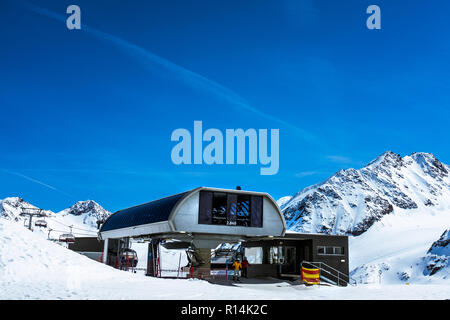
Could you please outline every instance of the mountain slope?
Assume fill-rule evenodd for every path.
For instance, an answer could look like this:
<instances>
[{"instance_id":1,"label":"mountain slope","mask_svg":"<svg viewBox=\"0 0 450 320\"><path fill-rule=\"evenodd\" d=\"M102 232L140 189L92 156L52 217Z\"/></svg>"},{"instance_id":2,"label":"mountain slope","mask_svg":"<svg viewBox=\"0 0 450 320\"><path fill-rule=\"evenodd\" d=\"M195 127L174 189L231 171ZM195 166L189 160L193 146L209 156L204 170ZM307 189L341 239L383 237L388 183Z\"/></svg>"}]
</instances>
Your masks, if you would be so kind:
<instances>
[{"instance_id":1,"label":"mountain slope","mask_svg":"<svg viewBox=\"0 0 450 320\"><path fill-rule=\"evenodd\" d=\"M80 224L80 223L88 226L91 228L97 229L97 221L105 219L112 213L102 208L99 204L92 200L85 201L79 201L69 208L61 211L57 214L68 218L65 220L70 220L76 223Z\"/></svg>"},{"instance_id":2,"label":"mountain slope","mask_svg":"<svg viewBox=\"0 0 450 320\"><path fill-rule=\"evenodd\" d=\"M395 284L409 283L413 284L444 283L449 281L448 271L442 270L433 274L424 271L428 265L437 264L438 260L444 261L444 255L431 253L430 248L450 223L450 216L447 211L427 211L402 209L398 214L391 214L384 216L381 220L374 223L369 230L358 236L349 237L349 247L351 276L360 283Z\"/></svg>"},{"instance_id":3,"label":"mountain slope","mask_svg":"<svg viewBox=\"0 0 450 320\"><path fill-rule=\"evenodd\" d=\"M284 197L281 204L282 211L285 217L288 229L299 232L337 234L360 235L366 231L377 221L381 220L384 216L394 214L401 214L406 211L413 210L428 212L444 211L450 208L450 167L442 163L429 153L416 153L403 157L392 152L388 151L361 169L357 170L353 169L341 170L322 183L303 189L286 202Z\"/></svg>"},{"instance_id":4,"label":"mountain slope","mask_svg":"<svg viewBox=\"0 0 450 320\"><path fill-rule=\"evenodd\" d=\"M438 272L443 273L443 270L447 270L450 265L450 229L447 229L441 236L438 240L434 242L428 251L427 255L424 259L426 263L424 274L429 275L433 275ZM448 270L447 274L449 274Z\"/></svg>"},{"instance_id":5,"label":"mountain slope","mask_svg":"<svg viewBox=\"0 0 450 320\"><path fill-rule=\"evenodd\" d=\"M0 217L5 218L9 220L13 220L17 221L25 219L19 215L25 210L29 208L34 209L38 209L37 207L27 202L21 198L17 197L8 197L0 201ZM47 214L51 214L51 211L45 210L44 212Z\"/></svg>"},{"instance_id":6,"label":"mountain slope","mask_svg":"<svg viewBox=\"0 0 450 320\"><path fill-rule=\"evenodd\" d=\"M97 234L97 221L108 217L111 213L92 200L78 202L71 207L56 213L49 210L43 210L47 217L41 218L33 217L32 229L43 236L53 239L58 239L59 235L70 232L76 236L91 236L95 237ZM37 207L18 197L10 197L0 200L0 218L15 221L19 223L28 225L28 217L23 217L19 215L27 208L39 209ZM38 220L45 220L47 223L47 228L35 226L34 223Z\"/></svg>"}]
</instances>

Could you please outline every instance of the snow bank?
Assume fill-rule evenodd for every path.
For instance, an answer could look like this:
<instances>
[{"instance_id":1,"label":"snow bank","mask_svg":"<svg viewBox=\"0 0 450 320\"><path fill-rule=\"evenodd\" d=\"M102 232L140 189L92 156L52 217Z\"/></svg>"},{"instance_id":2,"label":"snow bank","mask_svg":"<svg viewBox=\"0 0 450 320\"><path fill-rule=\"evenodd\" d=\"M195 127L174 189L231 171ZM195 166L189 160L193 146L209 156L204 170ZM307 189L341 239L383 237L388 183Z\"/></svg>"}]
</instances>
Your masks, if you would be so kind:
<instances>
[{"instance_id":1,"label":"snow bank","mask_svg":"<svg viewBox=\"0 0 450 320\"><path fill-rule=\"evenodd\" d=\"M370 229L360 236L349 238L349 247L351 276L360 283L372 283L395 284L415 283L425 284L429 283L442 284L450 287L450 277L448 277L448 269L432 276L423 273L426 262L423 258L431 246L441 235L445 226L450 225L450 216L446 210L439 211L433 210L418 210L402 210L393 215L389 215L374 224Z\"/></svg>"},{"instance_id":2,"label":"snow bank","mask_svg":"<svg viewBox=\"0 0 450 320\"><path fill-rule=\"evenodd\" d=\"M208 299L428 299L442 299L450 297L450 286L446 285L374 286L363 286L342 288L332 287L308 287L270 279L264 281L244 283L232 286L214 285L200 280L175 280L150 278L143 275L120 271L94 261L47 240L16 223L0 218L0 289L0 299L197 299L201 300Z\"/></svg>"}]
</instances>

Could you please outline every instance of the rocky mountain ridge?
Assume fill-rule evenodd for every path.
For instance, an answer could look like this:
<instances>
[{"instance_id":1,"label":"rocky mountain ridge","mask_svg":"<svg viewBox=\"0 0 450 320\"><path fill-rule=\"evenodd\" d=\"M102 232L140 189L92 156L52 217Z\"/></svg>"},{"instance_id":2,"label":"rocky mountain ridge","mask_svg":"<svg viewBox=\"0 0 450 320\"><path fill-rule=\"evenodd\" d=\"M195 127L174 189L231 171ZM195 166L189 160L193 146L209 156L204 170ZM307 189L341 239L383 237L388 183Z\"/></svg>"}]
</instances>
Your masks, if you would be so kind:
<instances>
[{"instance_id":1,"label":"rocky mountain ridge","mask_svg":"<svg viewBox=\"0 0 450 320\"><path fill-rule=\"evenodd\" d=\"M360 170L352 169L341 170L323 182L302 190L290 198L283 197L279 204L285 217L288 229L299 232L314 233L360 235L387 214L400 213L405 210L433 210L433 207L450 207L450 189L449 166L440 162L435 156L429 153L416 153L403 157L390 151L381 155Z\"/></svg>"}]
</instances>

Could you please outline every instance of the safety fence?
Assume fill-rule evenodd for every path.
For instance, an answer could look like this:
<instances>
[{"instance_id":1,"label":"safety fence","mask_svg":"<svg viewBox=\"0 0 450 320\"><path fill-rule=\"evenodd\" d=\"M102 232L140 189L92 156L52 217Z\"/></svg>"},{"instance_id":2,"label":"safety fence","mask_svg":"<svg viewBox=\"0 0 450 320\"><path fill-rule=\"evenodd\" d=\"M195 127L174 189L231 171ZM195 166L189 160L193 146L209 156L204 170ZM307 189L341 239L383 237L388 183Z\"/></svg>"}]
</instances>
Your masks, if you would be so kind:
<instances>
[{"instance_id":1,"label":"safety fence","mask_svg":"<svg viewBox=\"0 0 450 320\"><path fill-rule=\"evenodd\" d=\"M188 278L189 272L188 270L184 270L184 268L175 269L177 268L173 269L158 269L158 277L167 278L179 278L183 279Z\"/></svg>"},{"instance_id":2,"label":"safety fence","mask_svg":"<svg viewBox=\"0 0 450 320\"><path fill-rule=\"evenodd\" d=\"M182 267L179 269L158 269L158 277L167 278L195 279L193 278L211 281L228 281L233 279L234 271L227 268L213 268L215 269L200 267Z\"/></svg>"},{"instance_id":3,"label":"safety fence","mask_svg":"<svg viewBox=\"0 0 450 320\"><path fill-rule=\"evenodd\" d=\"M196 269L195 267L190 269L190 273L189 276L190 278L194 278L217 282L226 282L231 281L233 277L234 271L228 268L213 268L215 269L207 268L201 268L197 267Z\"/></svg>"}]
</instances>

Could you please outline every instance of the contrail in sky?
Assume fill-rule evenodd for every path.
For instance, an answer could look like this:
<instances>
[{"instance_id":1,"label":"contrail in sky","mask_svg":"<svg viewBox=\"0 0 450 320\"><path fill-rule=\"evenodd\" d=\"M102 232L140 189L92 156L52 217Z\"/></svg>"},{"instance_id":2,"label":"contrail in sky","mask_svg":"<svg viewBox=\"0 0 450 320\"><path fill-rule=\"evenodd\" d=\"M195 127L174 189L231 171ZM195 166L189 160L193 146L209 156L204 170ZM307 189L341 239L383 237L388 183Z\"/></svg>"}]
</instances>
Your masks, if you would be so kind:
<instances>
[{"instance_id":1,"label":"contrail in sky","mask_svg":"<svg viewBox=\"0 0 450 320\"><path fill-rule=\"evenodd\" d=\"M62 194L71 198L73 198L75 197L71 195L52 186L36 179L30 177L17 172L11 171L4 169L2 169L0 170L6 173L20 177L29 181L43 186L57 192Z\"/></svg>"},{"instance_id":2,"label":"contrail in sky","mask_svg":"<svg viewBox=\"0 0 450 320\"><path fill-rule=\"evenodd\" d=\"M215 95L233 105L247 110L269 120L277 122L285 127L289 128L299 136L308 142L316 141L317 138L310 133L299 128L285 121L249 105L244 99L234 92L218 83L167 60L150 52L143 48L117 37L94 28L82 23L81 31L85 31L94 36L102 40L106 40L113 44L127 54L141 62L146 68L150 68L156 64L171 72L175 76L180 79L186 84L198 88ZM65 16L27 2L21 2L22 5L34 12L65 23L68 16Z\"/></svg>"}]
</instances>

